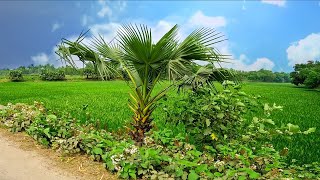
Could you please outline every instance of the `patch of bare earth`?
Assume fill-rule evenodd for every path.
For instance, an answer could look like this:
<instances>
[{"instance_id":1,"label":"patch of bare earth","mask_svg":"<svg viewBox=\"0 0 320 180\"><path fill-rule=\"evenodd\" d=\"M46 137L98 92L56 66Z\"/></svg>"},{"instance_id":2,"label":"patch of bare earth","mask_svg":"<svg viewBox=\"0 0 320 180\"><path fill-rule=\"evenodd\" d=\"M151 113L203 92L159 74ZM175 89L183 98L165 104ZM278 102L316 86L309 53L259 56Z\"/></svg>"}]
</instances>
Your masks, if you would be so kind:
<instances>
[{"instance_id":1,"label":"patch of bare earth","mask_svg":"<svg viewBox=\"0 0 320 180\"><path fill-rule=\"evenodd\" d=\"M13 134L6 129L0 128L0 179L3 180L55 180L74 180L78 179L89 180L108 180L117 179L115 176L107 172L101 163L92 161L87 155L77 155L67 156L55 151L51 149L48 149L40 145L25 133L17 133Z\"/></svg>"}]
</instances>

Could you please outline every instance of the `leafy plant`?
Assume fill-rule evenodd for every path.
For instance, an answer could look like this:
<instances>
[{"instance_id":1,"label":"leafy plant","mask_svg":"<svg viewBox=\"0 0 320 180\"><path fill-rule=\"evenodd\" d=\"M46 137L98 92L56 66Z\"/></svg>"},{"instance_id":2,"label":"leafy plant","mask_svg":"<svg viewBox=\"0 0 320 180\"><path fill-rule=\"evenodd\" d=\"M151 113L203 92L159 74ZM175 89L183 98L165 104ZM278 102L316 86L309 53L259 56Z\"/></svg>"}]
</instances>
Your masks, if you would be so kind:
<instances>
[{"instance_id":1,"label":"leafy plant","mask_svg":"<svg viewBox=\"0 0 320 180\"><path fill-rule=\"evenodd\" d=\"M223 84L223 89L219 90L211 86L206 86L199 88L195 91L185 93L187 94L177 101L171 106L164 104L164 109L167 115L167 123L176 125L181 123L185 125L186 131L189 135L192 141L196 143L199 146L203 146L203 144L210 143L214 140L217 141L229 141L240 136L242 126L245 122L245 116L246 114L258 111L259 104L258 98L249 95L240 90L240 85L236 85L230 81L225 81Z\"/></svg>"},{"instance_id":2,"label":"leafy plant","mask_svg":"<svg viewBox=\"0 0 320 180\"><path fill-rule=\"evenodd\" d=\"M175 136L170 129L166 129L155 131L151 131L147 134L141 146L136 146L132 140L128 140L126 136L95 129L91 126L81 126L77 125L75 120L67 114L61 117L51 114L46 113L41 103L37 103L33 106L30 106L18 104L14 105L10 104L0 109L0 114L2 119L9 119L13 113L31 112L27 109L34 109L41 112L42 116L37 116L25 130L40 143L66 153L75 153L80 152L85 153L91 156L93 160L102 161L107 168L113 172L117 172L120 178L129 179L245 179L275 179L292 178L315 179L319 178L320 169L318 163L308 164L300 166L294 164L288 165L284 162L288 149L279 152L275 150L266 137L271 137L272 132L280 130L273 128L273 120L262 118L255 118L250 122L246 131L238 131L240 139L236 138L232 140L217 143L214 139L211 143L207 143L203 148L199 149L195 146L187 142L187 138L181 135ZM308 134L316 130L312 128L306 131L301 131L298 126L291 124L285 126L280 128L281 134L286 134L291 135L295 133ZM264 105L267 118L273 110L281 108L277 106ZM264 143L257 143L256 139L265 139ZM28 118L28 113L24 113L22 118ZM19 119L14 118L13 121L19 122ZM269 129L267 125L272 125Z\"/></svg>"},{"instance_id":3,"label":"leafy plant","mask_svg":"<svg viewBox=\"0 0 320 180\"><path fill-rule=\"evenodd\" d=\"M307 86L309 88L315 88L319 86L320 84L320 62L307 61L309 62L305 64L297 64L294 66L294 70L296 71L290 73L290 75L292 79L292 83L296 85L303 84Z\"/></svg>"},{"instance_id":4,"label":"leafy plant","mask_svg":"<svg viewBox=\"0 0 320 180\"><path fill-rule=\"evenodd\" d=\"M11 132L20 132L26 130L32 123L34 121L42 117L43 112L44 113L45 109L43 106L43 104L38 102L34 102L34 105L30 106L26 104L21 103L13 104L9 103L4 109L0 109L0 122L2 123L9 128Z\"/></svg>"},{"instance_id":5,"label":"leafy plant","mask_svg":"<svg viewBox=\"0 0 320 180\"><path fill-rule=\"evenodd\" d=\"M65 80L65 75L64 71L60 70L55 70L43 69L41 72L40 76L41 80L48 81L54 81Z\"/></svg>"},{"instance_id":6,"label":"leafy plant","mask_svg":"<svg viewBox=\"0 0 320 180\"><path fill-rule=\"evenodd\" d=\"M9 79L14 82L23 81L23 78L22 71L18 70L11 70L9 73Z\"/></svg>"},{"instance_id":7,"label":"leafy plant","mask_svg":"<svg viewBox=\"0 0 320 180\"><path fill-rule=\"evenodd\" d=\"M93 40L93 46L96 51L92 50L88 46L81 44L83 38L81 34L77 42L63 41L57 52L62 58L71 64L74 64L71 55L78 55L82 61L100 62L96 65L106 73L104 74L121 74L116 67L120 67L125 71L131 82L130 86L132 90L130 94L129 107L134 112L132 126L134 128L129 130L130 134L134 140L140 143L143 141L145 135L152 127L152 113L156 107L156 102L161 99L172 86L172 84L158 92L154 92L155 86L160 82L162 77L166 76L171 81L182 80L186 76L190 76L194 73L192 67L195 63L195 59L212 63L211 69L215 69L213 64L221 61L225 57L217 52L212 46L221 41L222 36L211 29L202 28L194 31L180 43L177 39L178 26L176 25L155 43L152 37L151 29L143 25L138 26L130 25L126 25L120 28L116 39L117 45L108 45L101 36ZM100 56L103 57L102 61Z\"/></svg>"}]
</instances>

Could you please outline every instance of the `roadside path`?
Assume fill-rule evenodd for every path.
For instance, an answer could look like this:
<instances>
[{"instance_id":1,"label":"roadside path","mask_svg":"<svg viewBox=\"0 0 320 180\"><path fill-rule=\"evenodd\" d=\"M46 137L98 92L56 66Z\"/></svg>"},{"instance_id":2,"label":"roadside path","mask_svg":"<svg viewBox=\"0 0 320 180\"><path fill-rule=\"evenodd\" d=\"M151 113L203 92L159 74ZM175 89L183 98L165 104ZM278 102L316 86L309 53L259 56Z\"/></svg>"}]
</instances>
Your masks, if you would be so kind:
<instances>
[{"instance_id":1,"label":"roadside path","mask_svg":"<svg viewBox=\"0 0 320 180\"><path fill-rule=\"evenodd\" d=\"M4 129L0 129L0 180L60 180L103 179L117 179L112 175L108 174L106 170L103 168L101 163L93 162L83 156L67 157L58 157L57 153L52 150L46 149L37 144L29 137L21 133L13 134Z\"/></svg>"},{"instance_id":2,"label":"roadside path","mask_svg":"<svg viewBox=\"0 0 320 180\"><path fill-rule=\"evenodd\" d=\"M81 179L71 175L68 175L55 167L50 165L51 163L44 157L35 152L29 151L29 152L18 148L14 142L8 140L7 138L0 135L0 179L3 180L58 180L56 179L63 180L72 180Z\"/></svg>"}]
</instances>

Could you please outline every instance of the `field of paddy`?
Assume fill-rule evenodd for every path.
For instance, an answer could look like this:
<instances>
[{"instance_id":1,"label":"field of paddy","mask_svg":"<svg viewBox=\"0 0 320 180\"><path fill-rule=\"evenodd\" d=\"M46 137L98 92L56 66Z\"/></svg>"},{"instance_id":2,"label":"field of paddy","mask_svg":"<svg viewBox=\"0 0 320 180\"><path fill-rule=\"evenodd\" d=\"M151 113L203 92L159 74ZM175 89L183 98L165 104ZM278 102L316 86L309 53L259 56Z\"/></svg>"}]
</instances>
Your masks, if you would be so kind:
<instances>
[{"instance_id":1,"label":"field of paddy","mask_svg":"<svg viewBox=\"0 0 320 180\"><path fill-rule=\"evenodd\" d=\"M19 102L32 104L35 101L40 101L44 103L47 108L57 113L68 112L78 119L92 121L97 123L99 127L107 129L111 131L116 130L126 125L131 119L131 112L127 106L129 88L125 82L121 81L110 81L106 82L94 81L86 81L72 82L68 81L60 82L21 82L17 83L11 82L0 82L0 104L15 103ZM288 147L290 151L289 155L289 159L296 159L300 162L307 163L315 161L320 161L320 90L310 90L289 84L277 83L245 83L242 90L249 94L261 95L264 102L273 103L283 106L283 111L277 111L271 117L278 125L290 123L299 125L302 130L306 130L310 127L317 127L316 132L307 136L299 135L294 136L291 140L275 139L274 142L277 148ZM154 117L157 123L165 120L165 115L161 108L155 111ZM174 101L176 93L173 91L169 93L169 103ZM160 123L158 123L161 129Z\"/></svg>"}]
</instances>

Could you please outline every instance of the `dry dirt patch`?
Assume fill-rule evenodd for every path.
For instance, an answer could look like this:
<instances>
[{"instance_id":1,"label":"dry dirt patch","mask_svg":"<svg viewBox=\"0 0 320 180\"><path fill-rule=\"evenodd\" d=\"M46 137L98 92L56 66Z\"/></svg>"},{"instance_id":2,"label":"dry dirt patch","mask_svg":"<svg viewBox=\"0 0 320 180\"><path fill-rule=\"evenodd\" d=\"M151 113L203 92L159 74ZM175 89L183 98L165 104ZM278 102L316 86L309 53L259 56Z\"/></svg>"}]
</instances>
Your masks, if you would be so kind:
<instances>
[{"instance_id":1,"label":"dry dirt patch","mask_svg":"<svg viewBox=\"0 0 320 180\"><path fill-rule=\"evenodd\" d=\"M31 137L24 133L17 133L13 134L6 129L0 128L0 180L18 180L22 179L27 180L41 180L70 180L83 179L88 180L117 179L115 176L107 172L102 165L102 163L94 162L84 155L63 156L62 154L37 144Z\"/></svg>"}]
</instances>

